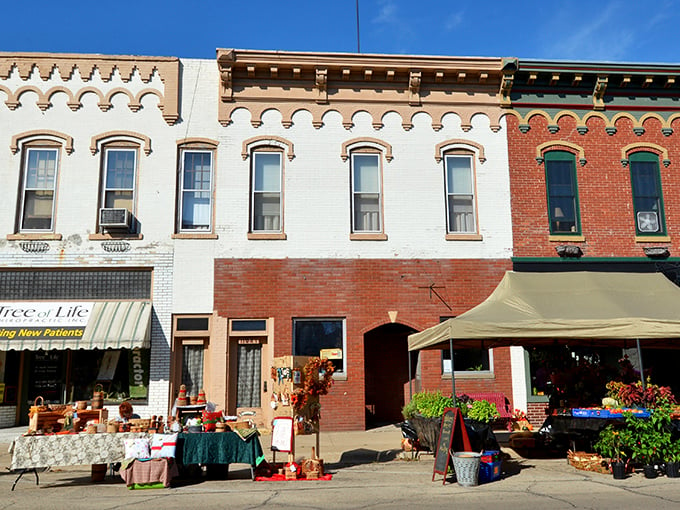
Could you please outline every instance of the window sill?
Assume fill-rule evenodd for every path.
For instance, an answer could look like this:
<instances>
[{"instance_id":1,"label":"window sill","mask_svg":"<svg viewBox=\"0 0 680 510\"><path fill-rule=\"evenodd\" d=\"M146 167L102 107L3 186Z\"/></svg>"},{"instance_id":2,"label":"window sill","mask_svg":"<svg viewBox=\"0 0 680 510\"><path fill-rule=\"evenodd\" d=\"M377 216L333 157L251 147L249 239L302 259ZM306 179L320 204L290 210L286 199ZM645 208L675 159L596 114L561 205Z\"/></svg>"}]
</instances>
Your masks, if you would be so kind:
<instances>
[{"instance_id":1,"label":"window sill","mask_svg":"<svg viewBox=\"0 0 680 510\"><path fill-rule=\"evenodd\" d=\"M666 235L635 235L635 242L638 243L661 242L670 242L671 240L670 236Z\"/></svg>"},{"instance_id":2,"label":"window sill","mask_svg":"<svg viewBox=\"0 0 680 510\"><path fill-rule=\"evenodd\" d=\"M218 239L218 235L213 233L176 233L171 235L171 239Z\"/></svg>"},{"instance_id":3,"label":"window sill","mask_svg":"<svg viewBox=\"0 0 680 510\"><path fill-rule=\"evenodd\" d=\"M347 381L347 374L345 373L339 373L337 374L333 374L333 380L336 381Z\"/></svg>"},{"instance_id":4,"label":"window sill","mask_svg":"<svg viewBox=\"0 0 680 510\"><path fill-rule=\"evenodd\" d=\"M89 234L88 239L92 241L115 240L143 240L143 234L119 233L98 233L94 234Z\"/></svg>"},{"instance_id":5,"label":"window sill","mask_svg":"<svg viewBox=\"0 0 680 510\"><path fill-rule=\"evenodd\" d=\"M495 379L495 374L491 371L455 371L455 378L460 380L461 379ZM442 379L450 380L451 376L450 372L442 373Z\"/></svg>"},{"instance_id":6,"label":"window sill","mask_svg":"<svg viewBox=\"0 0 680 510\"><path fill-rule=\"evenodd\" d=\"M6 237L7 240L51 240L58 241L62 240L62 234L52 233L16 233L14 234L8 234Z\"/></svg>"},{"instance_id":7,"label":"window sill","mask_svg":"<svg viewBox=\"0 0 680 510\"><path fill-rule=\"evenodd\" d=\"M286 240L288 236L284 233L255 233L251 232L246 235L249 240Z\"/></svg>"},{"instance_id":8,"label":"window sill","mask_svg":"<svg viewBox=\"0 0 680 510\"><path fill-rule=\"evenodd\" d=\"M582 234L570 235L566 234L562 235L558 235L550 234L548 240L551 242L585 242L585 238Z\"/></svg>"},{"instance_id":9,"label":"window sill","mask_svg":"<svg viewBox=\"0 0 680 510\"><path fill-rule=\"evenodd\" d=\"M386 234L382 233L350 233L350 240L355 241L386 241L388 238Z\"/></svg>"},{"instance_id":10,"label":"window sill","mask_svg":"<svg viewBox=\"0 0 680 510\"><path fill-rule=\"evenodd\" d=\"M445 237L445 241L482 241L484 237L480 234L466 233L457 234L459 233L448 233Z\"/></svg>"},{"instance_id":11,"label":"window sill","mask_svg":"<svg viewBox=\"0 0 680 510\"><path fill-rule=\"evenodd\" d=\"M549 401L549 397L544 395L534 395L530 394L528 395L527 396L527 402L530 403L548 403Z\"/></svg>"}]
</instances>

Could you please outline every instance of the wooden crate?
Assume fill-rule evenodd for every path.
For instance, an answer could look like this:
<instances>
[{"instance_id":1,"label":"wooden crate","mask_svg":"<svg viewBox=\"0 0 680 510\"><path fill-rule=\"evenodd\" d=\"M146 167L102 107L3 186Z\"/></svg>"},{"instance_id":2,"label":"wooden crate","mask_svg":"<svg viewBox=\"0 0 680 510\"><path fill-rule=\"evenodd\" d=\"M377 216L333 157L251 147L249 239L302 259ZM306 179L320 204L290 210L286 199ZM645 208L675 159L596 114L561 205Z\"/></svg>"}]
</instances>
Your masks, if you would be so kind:
<instances>
[{"instance_id":1,"label":"wooden crate","mask_svg":"<svg viewBox=\"0 0 680 510\"><path fill-rule=\"evenodd\" d=\"M63 418L63 411L37 411L30 417L28 429L28 433L36 433L39 431L44 431L51 428L53 431L57 431L61 429L61 424L57 421Z\"/></svg>"}]
</instances>

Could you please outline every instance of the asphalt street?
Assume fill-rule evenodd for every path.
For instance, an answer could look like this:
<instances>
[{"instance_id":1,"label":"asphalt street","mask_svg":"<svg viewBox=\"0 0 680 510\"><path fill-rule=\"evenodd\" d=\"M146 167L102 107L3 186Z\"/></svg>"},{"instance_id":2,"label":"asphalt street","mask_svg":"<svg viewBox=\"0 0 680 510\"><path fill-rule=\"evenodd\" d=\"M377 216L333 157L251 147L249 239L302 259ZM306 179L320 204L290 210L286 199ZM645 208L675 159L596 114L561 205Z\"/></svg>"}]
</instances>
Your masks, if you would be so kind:
<instances>
[{"instance_id":1,"label":"asphalt street","mask_svg":"<svg viewBox=\"0 0 680 510\"><path fill-rule=\"evenodd\" d=\"M242 465L231 466L228 479L188 478L179 479L168 489L128 490L118 476L109 476L101 483L90 482L90 466L56 467L39 474L39 485L32 473L25 474L13 491L9 490L18 476L7 469L11 460L2 434L0 448L0 509L94 509L99 510L129 508L196 509L228 508L232 509L391 509L410 508L425 509L458 506L465 508L564 509L653 509L680 508L680 479L661 477L651 480L636 472L624 480L615 480L609 475L576 470L564 458L542 459L523 458L508 447L503 447L503 472L500 480L473 487L464 487L437 474L433 482L433 457L422 453L417 460L400 454L401 432L392 426L365 432L334 432L321 434L320 452L332 481L250 481L250 469ZM312 436L298 439L297 456L306 456L313 443ZM262 436L262 445L271 461L267 436Z\"/></svg>"}]
</instances>

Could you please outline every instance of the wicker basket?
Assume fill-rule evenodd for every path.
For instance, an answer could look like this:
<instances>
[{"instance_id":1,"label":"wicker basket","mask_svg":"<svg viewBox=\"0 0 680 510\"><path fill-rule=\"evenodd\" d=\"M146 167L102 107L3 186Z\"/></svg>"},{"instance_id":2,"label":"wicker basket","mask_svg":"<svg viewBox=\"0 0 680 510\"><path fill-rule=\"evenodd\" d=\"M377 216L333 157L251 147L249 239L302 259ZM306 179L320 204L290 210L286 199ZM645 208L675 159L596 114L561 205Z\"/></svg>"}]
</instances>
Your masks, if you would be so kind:
<instances>
[{"instance_id":1,"label":"wicker basket","mask_svg":"<svg viewBox=\"0 0 680 510\"><path fill-rule=\"evenodd\" d=\"M151 419L130 419L129 422L131 431L140 432L147 432L150 426Z\"/></svg>"},{"instance_id":2,"label":"wicker basket","mask_svg":"<svg viewBox=\"0 0 680 510\"><path fill-rule=\"evenodd\" d=\"M44 412L49 410L48 406L44 404L44 398L41 396L37 396L34 402L34 405L30 407L29 412L29 416L31 417L35 414L39 412ZM39 405L38 400L40 400L40 404Z\"/></svg>"},{"instance_id":3,"label":"wicker basket","mask_svg":"<svg viewBox=\"0 0 680 510\"><path fill-rule=\"evenodd\" d=\"M567 456L568 463L577 469L601 473L605 474L609 473L609 463L598 454L581 451L576 451L576 452L569 450Z\"/></svg>"}]
</instances>

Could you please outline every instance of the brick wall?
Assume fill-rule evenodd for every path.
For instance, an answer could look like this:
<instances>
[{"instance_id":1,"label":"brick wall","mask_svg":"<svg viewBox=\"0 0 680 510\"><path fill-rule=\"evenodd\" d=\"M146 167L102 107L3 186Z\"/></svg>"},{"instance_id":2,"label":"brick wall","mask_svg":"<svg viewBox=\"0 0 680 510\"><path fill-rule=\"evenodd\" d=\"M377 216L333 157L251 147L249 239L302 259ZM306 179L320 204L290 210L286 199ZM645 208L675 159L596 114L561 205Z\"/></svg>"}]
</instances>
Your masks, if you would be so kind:
<instances>
[{"instance_id":1,"label":"brick wall","mask_svg":"<svg viewBox=\"0 0 680 510\"><path fill-rule=\"evenodd\" d=\"M215 263L215 308L220 316L232 318L274 317L274 357L292 354L292 318L339 317L346 319L347 353L347 380L337 380L328 396L322 398L322 428L326 430L356 430L364 427L364 334L381 325L390 323L388 312L397 311L396 322L419 331L437 323L442 316L458 315L483 301L494 289L510 265L510 261L501 259L484 260L296 259L218 259ZM479 380L469 379L460 382L460 391L502 391L511 396L510 358L506 348L494 352L494 377ZM450 380L441 377L440 351L422 351L421 356L422 388L450 390ZM432 283L451 310L428 289Z\"/></svg>"},{"instance_id":2,"label":"brick wall","mask_svg":"<svg viewBox=\"0 0 680 510\"><path fill-rule=\"evenodd\" d=\"M587 162L583 167L577 160L576 168L582 231L585 241L567 242L580 246L585 257L644 257L643 246L668 246L673 256L680 252L680 195L674 192L680 185L680 175L677 169L680 164L680 119L673 122L674 134L663 136L659 120L651 118L642 123L645 131L640 137L634 133L631 120L623 117L616 122L617 132L612 135L606 134L604 120L592 116L587 122L588 132L580 135L576 129L576 120L565 115L558 120L559 131L553 135L548 131L546 118L537 114L529 120L530 130L523 135L518 128L518 120L513 116L507 117L514 253L515 257L556 257L555 247L566 241L550 242L547 209L544 165L536 162L536 147L545 142L560 140L576 144L584 149ZM621 148L634 143L650 143L667 149L671 165L667 167L660 163L660 169L667 229L670 239L660 243L634 241L636 234L629 168L622 165Z\"/></svg>"}]
</instances>

